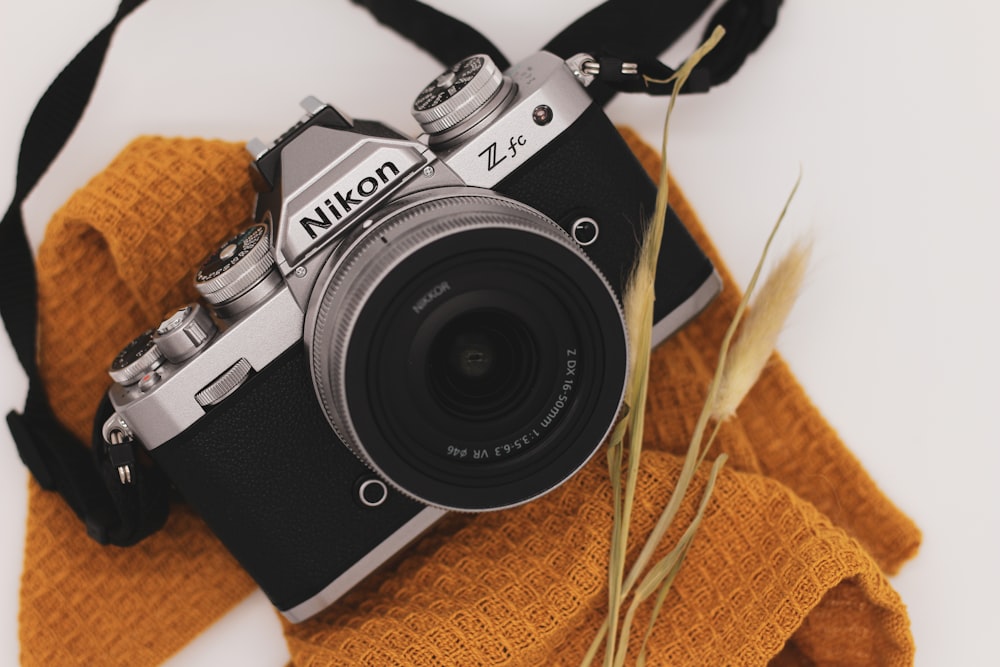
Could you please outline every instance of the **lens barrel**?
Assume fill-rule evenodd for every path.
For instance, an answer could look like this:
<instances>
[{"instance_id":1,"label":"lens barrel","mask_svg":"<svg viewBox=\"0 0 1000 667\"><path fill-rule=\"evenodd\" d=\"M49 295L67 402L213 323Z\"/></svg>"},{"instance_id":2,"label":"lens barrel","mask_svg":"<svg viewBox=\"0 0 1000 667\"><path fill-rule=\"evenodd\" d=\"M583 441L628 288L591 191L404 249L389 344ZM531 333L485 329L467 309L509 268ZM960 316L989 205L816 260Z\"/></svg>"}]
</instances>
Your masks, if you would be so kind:
<instances>
[{"instance_id":1,"label":"lens barrel","mask_svg":"<svg viewBox=\"0 0 1000 667\"><path fill-rule=\"evenodd\" d=\"M627 338L617 297L596 267L562 229L534 210L500 196L462 189L462 193L419 200L392 213L349 242L330 261L316 285L307 313L306 336L315 388L328 420L345 444L367 464L406 493L426 503L450 509L475 511L508 507L534 498L561 484L589 459L609 431L620 406L627 374Z\"/></svg>"}]
</instances>

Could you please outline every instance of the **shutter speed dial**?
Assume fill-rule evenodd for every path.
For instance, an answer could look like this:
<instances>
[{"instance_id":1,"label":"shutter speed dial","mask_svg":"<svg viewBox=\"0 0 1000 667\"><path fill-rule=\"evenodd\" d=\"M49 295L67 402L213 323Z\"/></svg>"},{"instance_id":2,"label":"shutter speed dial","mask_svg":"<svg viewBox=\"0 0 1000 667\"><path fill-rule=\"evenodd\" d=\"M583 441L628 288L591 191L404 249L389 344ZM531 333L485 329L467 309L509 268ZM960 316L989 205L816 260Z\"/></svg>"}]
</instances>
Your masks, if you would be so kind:
<instances>
[{"instance_id":1,"label":"shutter speed dial","mask_svg":"<svg viewBox=\"0 0 1000 667\"><path fill-rule=\"evenodd\" d=\"M267 224L254 224L219 246L202 264L195 278L195 284L198 291L220 317L227 318L238 314L257 304L282 282L276 270L269 237Z\"/></svg>"}]
</instances>

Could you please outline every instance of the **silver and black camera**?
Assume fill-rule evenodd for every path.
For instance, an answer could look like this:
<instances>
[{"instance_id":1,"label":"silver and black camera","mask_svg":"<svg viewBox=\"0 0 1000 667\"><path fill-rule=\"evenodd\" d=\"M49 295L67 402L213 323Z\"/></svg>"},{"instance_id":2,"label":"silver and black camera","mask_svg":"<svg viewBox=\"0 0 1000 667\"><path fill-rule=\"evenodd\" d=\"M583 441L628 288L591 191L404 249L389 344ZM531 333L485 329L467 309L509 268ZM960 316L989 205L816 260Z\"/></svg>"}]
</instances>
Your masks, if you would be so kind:
<instances>
[{"instance_id":1,"label":"silver and black camera","mask_svg":"<svg viewBox=\"0 0 1000 667\"><path fill-rule=\"evenodd\" d=\"M206 258L195 278L203 302L182 307L129 344L111 364L113 413L104 428L106 438L137 439L288 619L298 622L322 610L450 510L476 511L506 508L537 498L562 483L590 459L617 418L626 382L629 350L619 298L653 207L656 189L609 120L587 94L585 55L566 61L542 51L502 73L485 55L467 57L421 91L411 111L426 133L413 140L378 122L357 120L310 97L304 103L308 115L271 145L250 142L257 195L253 223ZM656 277L655 342L660 342L708 303L720 287L711 264L670 211Z\"/></svg>"}]
</instances>

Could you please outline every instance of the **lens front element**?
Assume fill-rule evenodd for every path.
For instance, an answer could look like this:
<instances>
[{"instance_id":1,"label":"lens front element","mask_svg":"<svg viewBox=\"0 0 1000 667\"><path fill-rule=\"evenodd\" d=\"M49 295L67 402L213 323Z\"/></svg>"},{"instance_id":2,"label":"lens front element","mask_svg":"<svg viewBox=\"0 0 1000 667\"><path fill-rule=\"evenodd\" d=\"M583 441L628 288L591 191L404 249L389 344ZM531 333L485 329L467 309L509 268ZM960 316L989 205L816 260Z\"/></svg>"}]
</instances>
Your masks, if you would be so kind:
<instances>
[{"instance_id":1,"label":"lens front element","mask_svg":"<svg viewBox=\"0 0 1000 667\"><path fill-rule=\"evenodd\" d=\"M526 324L513 314L497 308L482 308L459 315L438 332L432 342L425 372L435 403L457 417L469 420L487 420L497 418L513 407L527 391L535 378L539 362L537 345Z\"/></svg>"}]
</instances>

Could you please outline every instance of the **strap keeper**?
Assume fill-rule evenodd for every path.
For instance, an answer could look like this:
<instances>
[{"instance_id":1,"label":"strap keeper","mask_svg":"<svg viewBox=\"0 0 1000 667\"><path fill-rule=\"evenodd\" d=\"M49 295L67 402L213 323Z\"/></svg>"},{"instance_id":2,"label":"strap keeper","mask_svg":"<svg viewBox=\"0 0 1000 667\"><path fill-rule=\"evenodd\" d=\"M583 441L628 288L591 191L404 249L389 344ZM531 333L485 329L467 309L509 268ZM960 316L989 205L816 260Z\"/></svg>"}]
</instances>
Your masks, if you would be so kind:
<instances>
[{"instance_id":1,"label":"strap keeper","mask_svg":"<svg viewBox=\"0 0 1000 667\"><path fill-rule=\"evenodd\" d=\"M110 441L106 442L106 452L110 466L116 470L119 480L122 485L133 484L133 473L136 463L133 441L131 438L125 438L123 433L119 430L113 430L110 435Z\"/></svg>"},{"instance_id":2,"label":"strap keeper","mask_svg":"<svg viewBox=\"0 0 1000 667\"><path fill-rule=\"evenodd\" d=\"M642 92L652 95L668 95L673 92L674 82L662 83L674 75L675 70L654 58L624 58L606 52L595 59L581 63L581 70L584 75L593 76L620 92ZM706 92L711 88L711 73L703 67L696 67L691 73L683 91L687 93L695 93Z\"/></svg>"},{"instance_id":3,"label":"strap keeper","mask_svg":"<svg viewBox=\"0 0 1000 667\"><path fill-rule=\"evenodd\" d=\"M118 523L113 515L110 497L94 470L90 452L63 429L51 414L40 416L29 411L30 417L12 410L7 416L7 423L22 460L43 489L59 493L77 516L84 522L87 534L96 541L105 545L112 542L112 531ZM48 416L49 422L43 420Z\"/></svg>"},{"instance_id":4,"label":"strap keeper","mask_svg":"<svg viewBox=\"0 0 1000 667\"><path fill-rule=\"evenodd\" d=\"M51 491L56 489L56 481L43 453L47 448L44 444L44 437L39 438L22 414L15 411L10 411L6 418L9 429L21 459L43 489Z\"/></svg>"}]
</instances>

